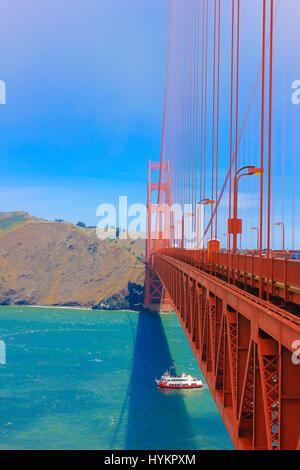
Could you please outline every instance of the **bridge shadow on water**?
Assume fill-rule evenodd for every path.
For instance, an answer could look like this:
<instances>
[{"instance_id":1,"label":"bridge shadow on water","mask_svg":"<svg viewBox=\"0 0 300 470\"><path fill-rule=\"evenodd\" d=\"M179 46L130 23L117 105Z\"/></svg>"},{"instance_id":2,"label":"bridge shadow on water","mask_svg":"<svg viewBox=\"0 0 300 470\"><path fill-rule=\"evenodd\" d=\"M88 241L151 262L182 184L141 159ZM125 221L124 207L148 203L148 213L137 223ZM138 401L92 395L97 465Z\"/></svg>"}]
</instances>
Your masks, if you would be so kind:
<instances>
[{"instance_id":1,"label":"bridge shadow on water","mask_svg":"<svg viewBox=\"0 0 300 470\"><path fill-rule=\"evenodd\" d=\"M127 424L125 442L125 449L193 449L197 448L191 421L185 406L182 392L174 390L163 391L158 389L154 381L154 377L159 377L173 363L160 315L152 312L141 312L138 319L131 375L127 395Z\"/></svg>"}]
</instances>

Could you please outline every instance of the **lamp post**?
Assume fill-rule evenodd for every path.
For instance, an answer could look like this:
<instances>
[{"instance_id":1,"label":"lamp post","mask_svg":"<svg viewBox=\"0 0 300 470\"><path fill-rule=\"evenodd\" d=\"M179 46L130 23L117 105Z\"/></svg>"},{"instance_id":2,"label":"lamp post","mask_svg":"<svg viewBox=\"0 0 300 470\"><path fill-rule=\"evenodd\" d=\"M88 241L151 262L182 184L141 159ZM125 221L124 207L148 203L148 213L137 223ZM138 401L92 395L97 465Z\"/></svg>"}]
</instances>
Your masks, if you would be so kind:
<instances>
[{"instance_id":1,"label":"lamp post","mask_svg":"<svg viewBox=\"0 0 300 470\"><path fill-rule=\"evenodd\" d=\"M257 250L259 250L259 231L257 227L251 227L252 232L253 231L256 231L257 233Z\"/></svg>"},{"instance_id":2,"label":"lamp post","mask_svg":"<svg viewBox=\"0 0 300 470\"><path fill-rule=\"evenodd\" d=\"M229 248L228 237L229 239L229 234L227 233L223 233L222 236L226 237L227 243L227 252Z\"/></svg>"},{"instance_id":3,"label":"lamp post","mask_svg":"<svg viewBox=\"0 0 300 470\"><path fill-rule=\"evenodd\" d=\"M172 248L175 247L175 224L172 224L170 227L170 242L172 243L170 243Z\"/></svg>"},{"instance_id":4,"label":"lamp post","mask_svg":"<svg viewBox=\"0 0 300 470\"><path fill-rule=\"evenodd\" d=\"M175 243L177 239L177 242L180 240L179 233L179 224L183 223L181 219L175 219L173 225L171 225L171 229L173 229L174 237L173 235L174 240L173 244L175 248L179 248L179 243ZM181 246L181 243L180 244Z\"/></svg>"},{"instance_id":5,"label":"lamp post","mask_svg":"<svg viewBox=\"0 0 300 470\"><path fill-rule=\"evenodd\" d=\"M260 175L264 172L262 168L257 168L253 166L245 166L238 170L235 175L234 180L234 190L233 213L233 219L229 219L228 232L233 234L233 254L236 254L237 250L237 234L242 234L242 220L237 218L237 211L238 189L238 181L244 176Z\"/></svg>"},{"instance_id":6,"label":"lamp post","mask_svg":"<svg viewBox=\"0 0 300 470\"><path fill-rule=\"evenodd\" d=\"M187 213L182 215L182 234L181 247L183 250L184 246L184 217L188 217L189 216L193 217L195 215L191 213Z\"/></svg>"},{"instance_id":7,"label":"lamp post","mask_svg":"<svg viewBox=\"0 0 300 470\"><path fill-rule=\"evenodd\" d=\"M284 252L285 246L285 230L284 223L280 222L273 224L276 226L281 226L282 228L282 252Z\"/></svg>"},{"instance_id":8,"label":"lamp post","mask_svg":"<svg viewBox=\"0 0 300 470\"><path fill-rule=\"evenodd\" d=\"M200 200L197 206L197 211L201 205L205 205L203 206L209 205L213 205L215 202L216 201L206 198ZM199 245L199 229L201 228L198 228L197 233L197 249ZM205 211L204 213L204 221L205 219ZM200 217L198 215L198 217L200 221Z\"/></svg>"}]
</instances>

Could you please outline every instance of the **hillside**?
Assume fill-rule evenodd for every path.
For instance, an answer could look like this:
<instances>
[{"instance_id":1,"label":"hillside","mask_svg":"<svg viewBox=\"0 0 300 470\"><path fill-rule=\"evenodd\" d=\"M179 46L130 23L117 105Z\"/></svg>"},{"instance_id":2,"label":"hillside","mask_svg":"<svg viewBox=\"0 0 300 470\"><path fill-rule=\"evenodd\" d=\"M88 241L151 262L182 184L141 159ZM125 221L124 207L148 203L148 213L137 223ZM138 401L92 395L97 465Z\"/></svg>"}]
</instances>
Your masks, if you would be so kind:
<instances>
[{"instance_id":1,"label":"hillside","mask_svg":"<svg viewBox=\"0 0 300 470\"><path fill-rule=\"evenodd\" d=\"M82 306L97 308L140 308L143 295L145 242L141 240L133 241L110 240L100 241L96 236L95 229L85 229L66 222L51 222L38 219L24 212L0 213L0 304Z\"/></svg>"},{"instance_id":2,"label":"hillside","mask_svg":"<svg viewBox=\"0 0 300 470\"><path fill-rule=\"evenodd\" d=\"M14 212L0 212L0 233L4 231L11 230L15 227L23 223L33 221L41 221L42 219L37 218L23 211L18 211Z\"/></svg>"}]
</instances>

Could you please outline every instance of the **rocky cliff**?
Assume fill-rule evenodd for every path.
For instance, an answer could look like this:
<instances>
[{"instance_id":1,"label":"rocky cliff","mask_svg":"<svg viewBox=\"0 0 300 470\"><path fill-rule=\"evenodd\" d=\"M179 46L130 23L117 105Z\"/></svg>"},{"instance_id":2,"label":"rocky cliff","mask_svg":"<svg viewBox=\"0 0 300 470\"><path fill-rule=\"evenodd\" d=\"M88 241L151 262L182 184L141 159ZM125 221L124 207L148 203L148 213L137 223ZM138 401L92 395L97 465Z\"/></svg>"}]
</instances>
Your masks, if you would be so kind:
<instances>
[{"instance_id":1,"label":"rocky cliff","mask_svg":"<svg viewBox=\"0 0 300 470\"><path fill-rule=\"evenodd\" d=\"M95 229L81 228L65 222L50 222L35 218L23 212L0 213L0 304L54 305L59 306L84 306L104 309L141 308L143 297L145 241L141 240L137 241L112 239L101 241L96 237Z\"/></svg>"}]
</instances>

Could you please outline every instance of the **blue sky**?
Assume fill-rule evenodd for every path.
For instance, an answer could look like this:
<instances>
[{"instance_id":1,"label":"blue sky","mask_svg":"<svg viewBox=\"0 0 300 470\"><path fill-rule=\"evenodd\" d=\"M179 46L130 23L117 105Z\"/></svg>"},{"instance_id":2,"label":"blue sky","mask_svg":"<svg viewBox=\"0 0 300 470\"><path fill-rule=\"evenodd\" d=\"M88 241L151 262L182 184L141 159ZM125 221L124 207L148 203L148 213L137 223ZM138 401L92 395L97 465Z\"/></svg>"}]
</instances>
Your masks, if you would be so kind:
<instances>
[{"instance_id":1,"label":"blue sky","mask_svg":"<svg viewBox=\"0 0 300 470\"><path fill-rule=\"evenodd\" d=\"M1 210L24 210L48 219L61 218L75 222L80 220L93 225L97 224L96 207L103 202L116 202L119 194L127 194L130 202L145 202L148 164L148 158L159 160L168 16L168 0L75 0L64 2L60 0L5 0L1 2L0 35L1 79L7 83L7 104L0 107L0 182Z\"/></svg>"},{"instance_id":2,"label":"blue sky","mask_svg":"<svg viewBox=\"0 0 300 470\"><path fill-rule=\"evenodd\" d=\"M117 204L119 195L127 195L129 203L146 203L148 160L159 161L160 151L169 0L26 0L1 0L0 33L0 80L5 80L7 87L7 105L0 105L0 211L25 210L37 216L52 220L60 218L74 222L81 220L90 225L97 225L96 208L101 203ZM291 184L292 125L291 82L300 78L298 43L300 11L297 0L279 0L279 10L275 24L273 151L275 166L275 220L280 220L282 124L282 101L286 101L286 199L285 222L288 229L291 223ZM240 114L240 126L244 114L259 62L261 47L260 18L261 0L241 1ZM230 11L231 0L222 0L221 96L220 108L220 188L228 167L229 133ZM254 102L255 125L254 160L259 161L260 93L258 88ZM211 100L209 97L207 139L207 153L211 152ZM212 89L211 69L212 57L208 56L208 91ZM296 136L300 131L299 107L298 105ZM297 173L299 162L299 140L297 140ZM240 147L245 147L247 128ZM299 201L299 185L296 186L296 200ZM223 218L226 226L227 208ZM285 68L283 50L286 57Z\"/></svg>"}]
</instances>

